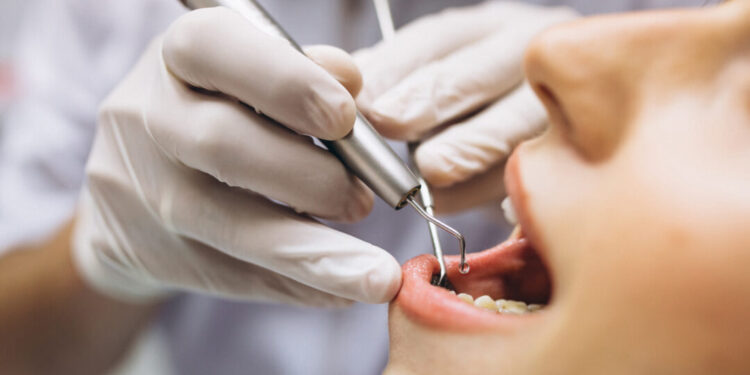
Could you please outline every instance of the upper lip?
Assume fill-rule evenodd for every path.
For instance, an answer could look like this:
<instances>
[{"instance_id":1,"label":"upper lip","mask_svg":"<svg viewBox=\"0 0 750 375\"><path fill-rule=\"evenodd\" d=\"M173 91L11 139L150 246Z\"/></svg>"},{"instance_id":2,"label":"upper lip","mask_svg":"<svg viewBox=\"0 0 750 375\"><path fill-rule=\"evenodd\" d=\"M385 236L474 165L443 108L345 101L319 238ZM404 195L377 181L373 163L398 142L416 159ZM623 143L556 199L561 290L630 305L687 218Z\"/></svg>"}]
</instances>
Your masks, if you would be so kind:
<instances>
[{"instance_id":1,"label":"upper lip","mask_svg":"<svg viewBox=\"0 0 750 375\"><path fill-rule=\"evenodd\" d=\"M529 209L529 197L521 175L521 152L522 146L519 146L510 156L506 165L504 181L505 179L506 190L511 201L524 237L528 239L533 248L539 253L542 258L546 261L545 257L546 253L543 245L539 239L535 223Z\"/></svg>"}]
</instances>

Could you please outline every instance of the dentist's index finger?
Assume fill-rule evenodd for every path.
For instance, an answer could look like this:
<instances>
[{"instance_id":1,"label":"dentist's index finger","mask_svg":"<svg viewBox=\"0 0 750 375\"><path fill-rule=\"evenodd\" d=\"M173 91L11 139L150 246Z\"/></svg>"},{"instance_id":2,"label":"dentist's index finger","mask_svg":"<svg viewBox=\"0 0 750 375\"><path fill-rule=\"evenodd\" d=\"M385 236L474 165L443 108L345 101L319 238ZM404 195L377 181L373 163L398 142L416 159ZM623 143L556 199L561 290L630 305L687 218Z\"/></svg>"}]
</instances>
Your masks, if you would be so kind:
<instances>
[{"instance_id":1,"label":"dentist's index finger","mask_svg":"<svg viewBox=\"0 0 750 375\"><path fill-rule=\"evenodd\" d=\"M188 85L211 91L219 92L238 99L299 133L330 140L341 138L352 129L356 112L354 101L346 89L322 68L296 50L284 39L264 33L236 12L220 7L195 10L181 17L171 25L165 35L162 48L163 59L169 71Z\"/></svg>"},{"instance_id":2,"label":"dentist's index finger","mask_svg":"<svg viewBox=\"0 0 750 375\"><path fill-rule=\"evenodd\" d=\"M432 61L440 59L465 45L478 41L498 28L499 9L503 7L496 2L487 2L477 6L447 9L439 13L423 17L401 28L391 40L381 42L372 47L358 51L353 55L363 75L364 87L358 98L358 104L366 111L372 101L416 69Z\"/></svg>"},{"instance_id":3,"label":"dentist's index finger","mask_svg":"<svg viewBox=\"0 0 750 375\"><path fill-rule=\"evenodd\" d=\"M470 114L505 94L518 85L523 79L522 60L528 42L539 32L548 26L569 17L568 12L560 10L546 10L543 14L523 22L509 20L504 26L485 38L465 46L442 58L420 67L412 72L397 84L383 93L370 104L368 115L376 128L388 137L411 140L419 139L434 128Z\"/></svg>"},{"instance_id":4,"label":"dentist's index finger","mask_svg":"<svg viewBox=\"0 0 750 375\"><path fill-rule=\"evenodd\" d=\"M362 88L362 76L353 58L344 51L335 47L324 45L313 45L303 47L306 56L322 67L349 91L352 97L356 97Z\"/></svg>"},{"instance_id":5,"label":"dentist's index finger","mask_svg":"<svg viewBox=\"0 0 750 375\"><path fill-rule=\"evenodd\" d=\"M426 180L436 187L448 187L468 180L502 162L508 157L517 144L542 132L546 124L546 111L527 83L524 84L477 114L464 121L455 124L425 141L418 147L415 155L417 164Z\"/></svg>"}]
</instances>

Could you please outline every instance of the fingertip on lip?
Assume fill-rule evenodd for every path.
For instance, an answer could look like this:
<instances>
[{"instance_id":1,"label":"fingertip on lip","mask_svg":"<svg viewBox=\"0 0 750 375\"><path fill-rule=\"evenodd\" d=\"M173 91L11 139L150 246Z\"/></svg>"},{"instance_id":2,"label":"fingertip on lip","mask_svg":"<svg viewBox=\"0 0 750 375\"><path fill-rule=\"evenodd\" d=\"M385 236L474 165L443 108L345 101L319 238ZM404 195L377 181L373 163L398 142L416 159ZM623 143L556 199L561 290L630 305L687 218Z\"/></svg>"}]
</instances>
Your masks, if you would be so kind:
<instances>
[{"instance_id":1,"label":"fingertip on lip","mask_svg":"<svg viewBox=\"0 0 750 375\"><path fill-rule=\"evenodd\" d=\"M367 288L370 292L368 298L365 302L378 304L382 303L386 303L393 300L397 295L402 285L402 269L398 262L393 257L387 257L379 265L375 266L371 272L369 272L366 278L367 282Z\"/></svg>"}]
</instances>

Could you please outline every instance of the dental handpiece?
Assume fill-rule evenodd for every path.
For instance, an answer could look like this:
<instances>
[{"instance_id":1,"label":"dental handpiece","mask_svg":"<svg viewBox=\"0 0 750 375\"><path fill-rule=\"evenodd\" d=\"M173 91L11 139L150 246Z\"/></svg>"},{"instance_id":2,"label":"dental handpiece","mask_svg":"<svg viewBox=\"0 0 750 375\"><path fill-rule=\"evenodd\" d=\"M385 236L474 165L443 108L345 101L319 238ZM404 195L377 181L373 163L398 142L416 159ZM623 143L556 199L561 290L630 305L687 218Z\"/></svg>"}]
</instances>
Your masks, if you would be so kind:
<instances>
[{"instance_id":1,"label":"dental handpiece","mask_svg":"<svg viewBox=\"0 0 750 375\"><path fill-rule=\"evenodd\" d=\"M373 192L396 210L409 204L427 221L445 230L458 239L461 253L461 267L463 271L465 247L464 237L457 231L434 217L431 212L425 211L414 196L420 192L421 184L419 180L369 123L358 110L352 131L341 139L333 141L320 140L348 169L368 186ZM302 48L271 16L256 0L180 0L188 9L194 9L223 6L235 11L250 21L253 25L266 33L284 38L296 49L304 55ZM443 271L440 277L444 277Z\"/></svg>"},{"instance_id":2,"label":"dental handpiece","mask_svg":"<svg viewBox=\"0 0 750 375\"><path fill-rule=\"evenodd\" d=\"M423 208L419 207L416 202L410 201L418 213L426 218L434 214L434 201L429 186L422 176L416 161L415 152L420 142L408 142L408 155L410 164L417 177L420 184L420 190L419 195ZM433 284L440 286L447 287L446 268L445 259L441 243L437 229L439 225L433 222L428 220L428 229L433 249L433 253L438 262L440 272L437 278L433 280ZM389 0L373 0L373 2L383 41L390 41L395 35L395 29L390 10ZM463 236L452 228L440 226L440 228L450 233L459 240L460 254L459 272L465 274L469 272L469 267L465 260L465 242Z\"/></svg>"}]
</instances>

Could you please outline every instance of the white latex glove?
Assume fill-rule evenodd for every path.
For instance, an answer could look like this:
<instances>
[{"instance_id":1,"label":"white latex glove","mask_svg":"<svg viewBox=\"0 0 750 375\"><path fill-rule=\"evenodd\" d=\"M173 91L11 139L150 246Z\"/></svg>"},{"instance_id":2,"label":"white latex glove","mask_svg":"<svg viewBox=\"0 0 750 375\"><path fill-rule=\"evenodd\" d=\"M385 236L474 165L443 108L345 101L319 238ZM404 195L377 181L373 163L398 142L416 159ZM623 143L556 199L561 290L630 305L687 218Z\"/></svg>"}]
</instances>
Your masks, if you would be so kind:
<instances>
[{"instance_id":1,"label":"white latex glove","mask_svg":"<svg viewBox=\"0 0 750 375\"><path fill-rule=\"evenodd\" d=\"M525 48L534 35L553 24L576 17L576 13L568 8L550 8L511 2L488 2L475 6L451 9L419 19L397 31L393 39L355 53L355 59L363 75L364 86L357 100L359 107L379 131L387 137L412 141L423 140L414 155L420 171L434 189L437 211L444 212L462 210L504 195L502 177L504 161L517 144L540 133L546 125L545 110L528 85L523 82L522 61Z\"/></svg>"},{"instance_id":2,"label":"white latex glove","mask_svg":"<svg viewBox=\"0 0 750 375\"><path fill-rule=\"evenodd\" d=\"M375 303L390 301L400 286L400 266L394 258L382 249L329 228L308 216L347 221L360 219L370 211L373 200L372 193L331 154L315 145L305 134L332 140L349 133L355 118L355 104L350 93L332 75L293 49L286 41L260 32L238 14L222 8L197 10L180 18L149 48L134 69L103 103L99 117L98 130L87 167L87 185L82 196L74 242L74 256L81 273L95 288L119 298L148 299L180 289L245 300L276 301L309 305L341 305L353 300ZM356 92L359 76L354 63L345 52L325 46L308 51L335 75L348 79ZM279 122L270 121L239 102L242 101Z\"/></svg>"}]
</instances>

